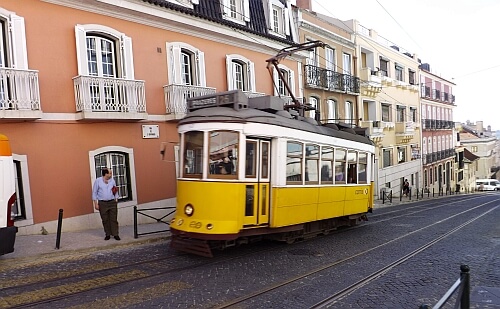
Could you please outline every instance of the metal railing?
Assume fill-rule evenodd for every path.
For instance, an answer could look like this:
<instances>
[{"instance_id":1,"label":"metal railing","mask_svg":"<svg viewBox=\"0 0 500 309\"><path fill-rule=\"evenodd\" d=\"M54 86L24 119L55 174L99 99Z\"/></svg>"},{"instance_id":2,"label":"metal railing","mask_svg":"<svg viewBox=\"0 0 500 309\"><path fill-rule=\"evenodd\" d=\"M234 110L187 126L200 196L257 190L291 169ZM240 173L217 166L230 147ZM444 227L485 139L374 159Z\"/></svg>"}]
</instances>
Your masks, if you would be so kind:
<instances>
[{"instance_id":1,"label":"metal railing","mask_svg":"<svg viewBox=\"0 0 500 309\"><path fill-rule=\"evenodd\" d=\"M454 308L469 309L470 307L470 276L469 272L470 270L467 265L461 265L460 268L461 272L460 277L445 294L438 302L437 304L432 307L432 309L439 309L443 307L448 301L455 292L458 291L457 297L456 299ZM430 309L429 305L424 304L420 305L419 309Z\"/></svg>"},{"instance_id":2,"label":"metal railing","mask_svg":"<svg viewBox=\"0 0 500 309\"><path fill-rule=\"evenodd\" d=\"M173 114L180 117L184 117L188 110L187 105L187 99L194 97L212 94L216 94L216 88L187 85L175 84L171 84L163 87L164 89L164 93L166 109L166 114Z\"/></svg>"},{"instance_id":3,"label":"metal railing","mask_svg":"<svg viewBox=\"0 0 500 309\"><path fill-rule=\"evenodd\" d=\"M360 93L360 78L351 75L339 73L334 71L312 65L305 65L306 86L324 89L330 91L335 91L355 93Z\"/></svg>"},{"instance_id":4,"label":"metal railing","mask_svg":"<svg viewBox=\"0 0 500 309\"><path fill-rule=\"evenodd\" d=\"M145 82L138 80L130 80L119 78L88 76L78 76L73 78L76 106L76 112L123 112L146 113L145 92Z\"/></svg>"},{"instance_id":5,"label":"metal railing","mask_svg":"<svg viewBox=\"0 0 500 309\"><path fill-rule=\"evenodd\" d=\"M138 238L141 235L155 234L156 233L167 232L171 229L169 228L166 230L153 231L141 233L138 232L138 215L140 215L156 220L157 223L163 223L170 227L170 222L168 221L164 221L164 219L168 217L174 213L176 208L175 206L152 208L138 210L136 205L135 207L134 205L134 238ZM156 211L158 210L167 210L168 212L167 214L158 218L146 213L148 211Z\"/></svg>"},{"instance_id":6,"label":"metal railing","mask_svg":"<svg viewBox=\"0 0 500 309\"><path fill-rule=\"evenodd\" d=\"M0 110L40 110L40 99L39 90L38 71L32 70L22 70L10 68L0 68Z\"/></svg>"}]
</instances>

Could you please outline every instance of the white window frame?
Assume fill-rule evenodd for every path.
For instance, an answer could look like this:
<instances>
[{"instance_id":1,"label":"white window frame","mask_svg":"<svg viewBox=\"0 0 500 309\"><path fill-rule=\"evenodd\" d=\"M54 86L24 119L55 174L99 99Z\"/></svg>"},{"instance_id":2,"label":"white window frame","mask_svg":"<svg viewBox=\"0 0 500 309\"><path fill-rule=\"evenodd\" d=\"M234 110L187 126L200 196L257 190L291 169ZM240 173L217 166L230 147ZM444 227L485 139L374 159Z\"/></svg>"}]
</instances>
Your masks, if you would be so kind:
<instances>
[{"instance_id":1,"label":"white window frame","mask_svg":"<svg viewBox=\"0 0 500 309\"><path fill-rule=\"evenodd\" d=\"M88 32L102 34L107 37L115 40L116 52L115 57L117 61L117 77L118 77L130 80L134 80L134 65L133 56L132 39L124 34L112 28L106 26L95 24L86 24L82 25L78 24L75 26L76 44L77 53L78 73L81 76L89 76L87 56L87 45L86 40Z\"/></svg>"},{"instance_id":2,"label":"white window frame","mask_svg":"<svg viewBox=\"0 0 500 309\"><path fill-rule=\"evenodd\" d=\"M7 63L0 63L0 67L6 67L24 70L28 70L28 64L26 40L25 25L24 18L17 15L13 12L0 8L0 17L6 24L2 32L5 36L2 42L6 42L6 46L3 46L4 49L0 56L4 57L3 53L7 54L5 58Z\"/></svg>"},{"instance_id":3,"label":"white window frame","mask_svg":"<svg viewBox=\"0 0 500 309\"><path fill-rule=\"evenodd\" d=\"M333 99L328 99L327 102L327 113L328 111L327 118L327 123L334 123L337 121L338 105L337 101Z\"/></svg>"},{"instance_id":4,"label":"white window frame","mask_svg":"<svg viewBox=\"0 0 500 309\"><path fill-rule=\"evenodd\" d=\"M314 107L314 110L312 110L308 111L309 115L310 118L315 119L316 115L316 109L319 109L319 105L320 99L316 96L310 96L309 99L309 105L310 103L311 107Z\"/></svg>"},{"instance_id":5,"label":"white window frame","mask_svg":"<svg viewBox=\"0 0 500 309\"><path fill-rule=\"evenodd\" d=\"M289 23L290 18L289 15L289 10L281 1L277 0L267 0L268 8L268 14L267 12L268 20L268 27L269 31L273 34L284 38L285 36L290 34ZM274 24L275 20L274 19L274 11L277 11L278 15L278 30L276 31Z\"/></svg>"},{"instance_id":6,"label":"white window frame","mask_svg":"<svg viewBox=\"0 0 500 309\"><path fill-rule=\"evenodd\" d=\"M16 226L21 227L32 225L34 224L33 217L33 211L31 195L30 183L28 166L27 155L12 154L13 160L20 162L21 172L23 190L24 196L23 194L24 201L25 213L26 219L20 220L16 220L15 223Z\"/></svg>"},{"instance_id":7,"label":"white window frame","mask_svg":"<svg viewBox=\"0 0 500 309\"><path fill-rule=\"evenodd\" d=\"M223 0L221 3L222 6L223 18L230 21L244 25L250 21L250 17L249 0ZM235 1L236 5L236 10L233 12L231 9L231 1ZM235 13L235 17L230 16Z\"/></svg>"},{"instance_id":8,"label":"white window frame","mask_svg":"<svg viewBox=\"0 0 500 309\"><path fill-rule=\"evenodd\" d=\"M248 92L256 92L255 85L255 66L253 62L245 57L235 54L226 55L226 67L227 83L228 91L238 89L236 85L236 73L234 69L233 63L236 61L243 64L243 73L246 77L244 79L245 83L243 91Z\"/></svg>"},{"instance_id":9,"label":"white window frame","mask_svg":"<svg viewBox=\"0 0 500 309\"><path fill-rule=\"evenodd\" d=\"M282 64L278 64L278 69L286 71L288 75L288 83L292 93L293 94L295 95L295 74L293 70ZM290 95L280 94L278 91L280 79L278 74L276 68L274 68L273 73L273 77L276 87L274 87L274 95L277 96L281 96L286 95L284 96L288 96Z\"/></svg>"},{"instance_id":10,"label":"white window frame","mask_svg":"<svg viewBox=\"0 0 500 309\"><path fill-rule=\"evenodd\" d=\"M193 58L191 58L191 63L194 67L192 70L193 74L191 83L195 86L206 87L205 61L203 52L191 45L183 42L170 42L166 44L168 69L168 80L170 85L174 84L179 85L183 85L182 74L181 59L183 50L190 52Z\"/></svg>"},{"instance_id":11,"label":"white window frame","mask_svg":"<svg viewBox=\"0 0 500 309\"><path fill-rule=\"evenodd\" d=\"M345 119L345 123L352 124L354 124L355 119L354 118L354 112L355 114L354 107L354 103L350 101L345 101Z\"/></svg>"},{"instance_id":12,"label":"white window frame","mask_svg":"<svg viewBox=\"0 0 500 309\"><path fill-rule=\"evenodd\" d=\"M127 148L119 146L106 146L90 151L89 152L89 162L91 179L90 186L90 190L92 190L92 187L96 179L102 175L96 175L94 157L99 154L111 152L121 152L127 154L128 158L129 168L130 173L129 178L130 176L129 182L130 181L132 199L122 202L118 203L118 207L121 208L136 206L138 202L137 201L137 191L135 169L135 164L134 153L133 148ZM97 213L98 211L93 210Z\"/></svg>"},{"instance_id":13,"label":"white window frame","mask_svg":"<svg viewBox=\"0 0 500 309\"><path fill-rule=\"evenodd\" d=\"M325 47L325 62L326 60L325 66L327 70L332 70L330 71L336 72L335 50L329 47Z\"/></svg>"}]
</instances>

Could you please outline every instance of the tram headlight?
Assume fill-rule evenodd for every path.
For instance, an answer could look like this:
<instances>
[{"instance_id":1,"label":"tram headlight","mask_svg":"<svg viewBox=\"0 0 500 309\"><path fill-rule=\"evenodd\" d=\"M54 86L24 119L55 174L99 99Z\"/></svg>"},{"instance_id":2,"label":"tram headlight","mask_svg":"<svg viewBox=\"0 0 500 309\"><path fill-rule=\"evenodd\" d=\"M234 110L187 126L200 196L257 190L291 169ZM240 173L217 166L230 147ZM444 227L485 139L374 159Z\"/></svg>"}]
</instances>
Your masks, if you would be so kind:
<instances>
[{"instance_id":1,"label":"tram headlight","mask_svg":"<svg viewBox=\"0 0 500 309\"><path fill-rule=\"evenodd\" d=\"M194 207L190 204L186 204L188 205L185 205L184 211L187 216L192 216L194 212Z\"/></svg>"},{"instance_id":2,"label":"tram headlight","mask_svg":"<svg viewBox=\"0 0 500 309\"><path fill-rule=\"evenodd\" d=\"M213 229L213 225L210 223L206 225L206 228L209 230Z\"/></svg>"}]
</instances>

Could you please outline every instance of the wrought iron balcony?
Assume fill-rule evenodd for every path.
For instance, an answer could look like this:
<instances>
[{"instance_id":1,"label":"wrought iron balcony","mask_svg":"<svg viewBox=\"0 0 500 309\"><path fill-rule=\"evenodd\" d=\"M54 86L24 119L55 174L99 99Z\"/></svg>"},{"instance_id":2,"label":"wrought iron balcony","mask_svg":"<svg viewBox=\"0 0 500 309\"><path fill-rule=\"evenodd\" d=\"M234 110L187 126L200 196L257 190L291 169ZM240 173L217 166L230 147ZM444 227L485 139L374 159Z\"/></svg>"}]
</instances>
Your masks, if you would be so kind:
<instances>
[{"instance_id":1,"label":"wrought iron balcony","mask_svg":"<svg viewBox=\"0 0 500 309\"><path fill-rule=\"evenodd\" d=\"M82 119L125 119L136 120L147 119L145 97L145 88L144 81L136 80L129 80L120 78L116 78L89 76L78 76L73 78L76 104L76 111L82 113Z\"/></svg>"},{"instance_id":2,"label":"wrought iron balcony","mask_svg":"<svg viewBox=\"0 0 500 309\"><path fill-rule=\"evenodd\" d=\"M359 94L360 92L360 79L357 77L348 74L344 74L312 65L305 65L306 86L313 88L317 88L327 90L329 91L344 92Z\"/></svg>"},{"instance_id":3,"label":"wrought iron balcony","mask_svg":"<svg viewBox=\"0 0 500 309\"><path fill-rule=\"evenodd\" d=\"M193 97L207 95L216 93L216 89L209 87L204 87L189 85L173 84L163 86L164 92L166 109L166 113L174 116L175 119L180 119L186 116L187 110L187 99Z\"/></svg>"},{"instance_id":4,"label":"wrought iron balcony","mask_svg":"<svg viewBox=\"0 0 500 309\"><path fill-rule=\"evenodd\" d=\"M430 154L426 154L424 160L423 164L430 164L437 161L455 157L455 149L451 148L439 151L434 152Z\"/></svg>"},{"instance_id":5,"label":"wrought iron balcony","mask_svg":"<svg viewBox=\"0 0 500 309\"><path fill-rule=\"evenodd\" d=\"M430 130L442 129L447 130L451 129L455 126L453 121L446 120L426 119L422 119L422 121L423 129Z\"/></svg>"},{"instance_id":6,"label":"wrought iron balcony","mask_svg":"<svg viewBox=\"0 0 500 309\"><path fill-rule=\"evenodd\" d=\"M42 113L40 103L38 71L32 70L22 70L10 68L0 68L0 119L37 119L42 117Z\"/></svg>"}]
</instances>

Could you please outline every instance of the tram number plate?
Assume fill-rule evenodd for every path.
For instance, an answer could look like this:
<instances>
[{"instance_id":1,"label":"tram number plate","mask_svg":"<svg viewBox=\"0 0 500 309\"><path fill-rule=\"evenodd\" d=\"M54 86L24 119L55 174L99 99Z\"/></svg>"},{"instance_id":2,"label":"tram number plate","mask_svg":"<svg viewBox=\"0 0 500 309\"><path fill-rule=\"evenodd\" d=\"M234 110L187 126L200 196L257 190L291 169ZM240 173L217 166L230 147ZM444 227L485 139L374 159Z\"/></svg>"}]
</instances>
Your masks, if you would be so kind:
<instances>
[{"instance_id":1,"label":"tram number plate","mask_svg":"<svg viewBox=\"0 0 500 309\"><path fill-rule=\"evenodd\" d=\"M191 222L190 222L189 226L192 228L197 228L197 229L201 228L202 224L201 222L193 221Z\"/></svg>"}]
</instances>

